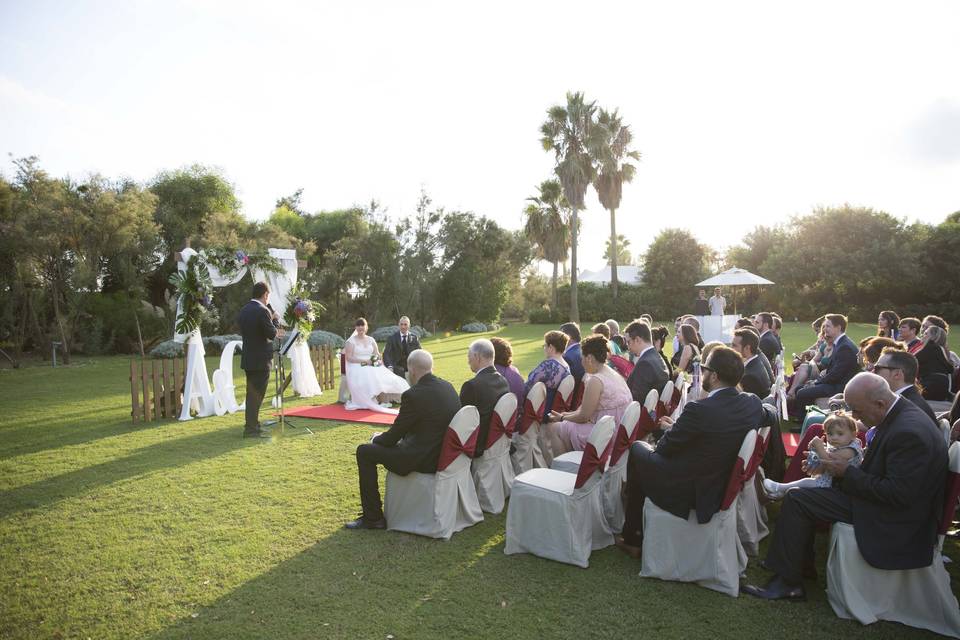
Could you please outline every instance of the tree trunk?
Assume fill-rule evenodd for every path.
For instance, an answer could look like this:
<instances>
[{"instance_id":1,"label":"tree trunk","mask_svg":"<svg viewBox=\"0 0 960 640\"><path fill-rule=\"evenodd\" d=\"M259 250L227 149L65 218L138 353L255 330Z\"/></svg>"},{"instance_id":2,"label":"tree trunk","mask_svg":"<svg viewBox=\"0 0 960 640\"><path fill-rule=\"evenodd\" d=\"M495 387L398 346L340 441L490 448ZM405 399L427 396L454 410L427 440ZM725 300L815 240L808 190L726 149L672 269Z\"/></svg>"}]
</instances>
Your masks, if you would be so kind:
<instances>
[{"instance_id":1,"label":"tree trunk","mask_svg":"<svg viewBox=\"0 0 960 640\"><path fill-rule=\"evenodd\" d=\"M558 261L553 261L552 284L552 309L555 314L559 305L558 292Z\"/></svg>"},{"instance_id":2,"label":"tree trunk","mask_svg":"<svg viewBox=\"0 0 960 640\"><path fill-rule=\"evenodd\" d=\"M616 229L615 219L616 209L610 208L610 222L611 234L610 239L611 257L610 261L611 271L611 280L612 296L615 301L618 297L618 275L617 271L618 263L618 251Z\"/></svg>"},{"instance_id":3,"label":"tree trunk","mask_svg":"<svg viewBox=\"0 0 960 640\"><path fill-rule=\"evenodd\" d=\"M61 345L63 356L64 364L70 365L70 349L68 344L61 317L58 297L58 293L54 290L52 293L52 299L54 310L54 316L59 329L61 340Z\"/></svg>"},{"instance_id":4,"label":"tree trunk","mask_svg":"<svg viewBox=\"0 0 960 640\"><path fill-rule=\"evenodd\" d=\"M572 211L572 216L571 223L572 227L571 242L571 304L570 313L572 322L579 323L579 312L577 290L577 253L578 231L578 212L575 206Z\"/></svg>"}]
</instances>

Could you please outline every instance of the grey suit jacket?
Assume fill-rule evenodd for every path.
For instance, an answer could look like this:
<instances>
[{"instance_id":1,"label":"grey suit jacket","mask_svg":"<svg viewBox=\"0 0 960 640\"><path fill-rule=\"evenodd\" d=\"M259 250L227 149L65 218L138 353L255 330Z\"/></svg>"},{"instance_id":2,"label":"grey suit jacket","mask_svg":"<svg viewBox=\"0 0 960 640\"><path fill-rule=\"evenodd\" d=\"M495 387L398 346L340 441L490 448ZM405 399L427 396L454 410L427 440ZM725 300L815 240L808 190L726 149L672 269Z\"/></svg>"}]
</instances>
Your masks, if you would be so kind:
<instances>
[{"instance_id":1,"label":"grey suit jacket","mask_svg":"<svg viewBox=\"0 0 960 640\"><path fill-rule=\"evenodd\" d=\"M627 380L633 399L641 403L645 401L647 395L652 388L661 391L670 377L666 365L655 348L650 348L638 359L631 374Z\"/></svg>"}]
</instances>

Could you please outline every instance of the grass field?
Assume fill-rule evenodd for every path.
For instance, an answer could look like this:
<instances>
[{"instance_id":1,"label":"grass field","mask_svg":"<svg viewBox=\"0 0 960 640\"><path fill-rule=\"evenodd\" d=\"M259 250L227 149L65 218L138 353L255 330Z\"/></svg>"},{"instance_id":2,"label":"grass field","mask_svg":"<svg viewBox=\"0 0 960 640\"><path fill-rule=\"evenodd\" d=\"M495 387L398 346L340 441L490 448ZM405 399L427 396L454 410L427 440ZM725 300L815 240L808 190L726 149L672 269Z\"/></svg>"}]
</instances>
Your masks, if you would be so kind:
<instances>
[{"instance_id":1,"label":"grass field","mask_svg":"<svg viewBox=\"0 0 960 640\"><path fill-rule=\"evenodd\" d=\"M639 579L639 564L611 548L594 553L587 571L533 557L503 555L504 515L492 517L444 542L390 532L349 532L341 527L359 511L354 450L373 430L363 425L314 422L315 435L256 441L240 439L242 415L135 426L129 421L128 357L79 359L68 367L0 371L0 638L467 638L714 637L799 637L898 638L930 635L885 622L868 628L835 618L825 599L823 571L806 604L765 603L745 596L736 600L696 586ZM457 335L428 340L424 345L437 357L437 373L458 386L468 377L465 352L473 336ZM543 326L517 325L499 332L513 342L518 367L525 373L540 360ZM807 347L813 335L805 325L787 325L784 335L787 353ZM960 560L960 546L949 540L946 553ZM748 575L755 580L765 576L752 559ZM849 333L856 341L871 328L857 325ZM243 398L243 374L237 369L238 395Z\"/></svg>"}]
</instances>

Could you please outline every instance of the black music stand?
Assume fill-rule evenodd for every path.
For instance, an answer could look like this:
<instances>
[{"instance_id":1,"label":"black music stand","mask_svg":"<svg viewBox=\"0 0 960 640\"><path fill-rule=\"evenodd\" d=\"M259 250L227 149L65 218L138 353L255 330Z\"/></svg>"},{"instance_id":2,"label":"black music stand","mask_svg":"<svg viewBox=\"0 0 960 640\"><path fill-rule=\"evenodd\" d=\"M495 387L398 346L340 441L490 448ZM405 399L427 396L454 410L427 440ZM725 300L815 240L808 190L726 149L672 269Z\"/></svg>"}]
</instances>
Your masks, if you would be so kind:
<instances>
[{"instance_id":1,"label":"black music stand","mask_svg":"<svg viewBox=\"0 0 960 640\"><path fill-rule=\"evenodd\" d=\"M279 414L277 419L263 423L265 426L280 425L280 435L286 435L284 427L289 427L303 431L289 435L315 435L308 427L295 424L285 416L283 394L288 384L284 363L284 358L295 343L299 336L299 331L295 326L281 345L276 339L274 352L276 360L274 370L276 408ZM273 406L273 400L270 405Z\"/></svg>"}]
</instances>

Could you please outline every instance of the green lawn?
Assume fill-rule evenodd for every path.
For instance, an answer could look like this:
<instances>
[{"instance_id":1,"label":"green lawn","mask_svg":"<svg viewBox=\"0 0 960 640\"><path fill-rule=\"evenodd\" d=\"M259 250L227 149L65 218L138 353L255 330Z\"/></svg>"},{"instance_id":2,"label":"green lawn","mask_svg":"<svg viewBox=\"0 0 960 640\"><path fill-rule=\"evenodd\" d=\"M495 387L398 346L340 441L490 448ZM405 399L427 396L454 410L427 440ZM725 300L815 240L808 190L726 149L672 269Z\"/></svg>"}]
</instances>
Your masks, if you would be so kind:
<instances>
[{"instance_id":1,"label":"green lawn","mask_svg":"<svg viewBox=\"0 0 960 640\"><path fill-rule=\"evenodd\" d=\"M358 512L354 450L373 430L363 425L311 423L316 435L257 441L240 439L242 415L134 426L129 419L128 357L78 359L71 367L0 370L0 638L452 638L599 637L601 628L614 638L654 634L658 637L811 637L888 638L925 635L885 622L868 628L835 618L825 599L823 578L811 588L808 604L772 604L745 597L736 600L695 586L639 579L639 564L612 548L595 552L588 571L532 557L503 555L504 515L492 517L444 542L389 532L348 532L341 527ZM428 340L425 345L437 357L437 373L458 386L468 375L465 350L473 336L457 335ZM499 333L513 342L518 367L525 373L540 360L543 326L514 326ZM799 351L812 341L808 327L790 325L785 332L786 352ZM946 552L960 561L960 546L950 540ZM749 574L754 580L764 576L752 559ZM869 332L867 326L850 329L854 340ZM242 374L237 367L238 394L242 397Z\"/></svg>"}]
</instances>

